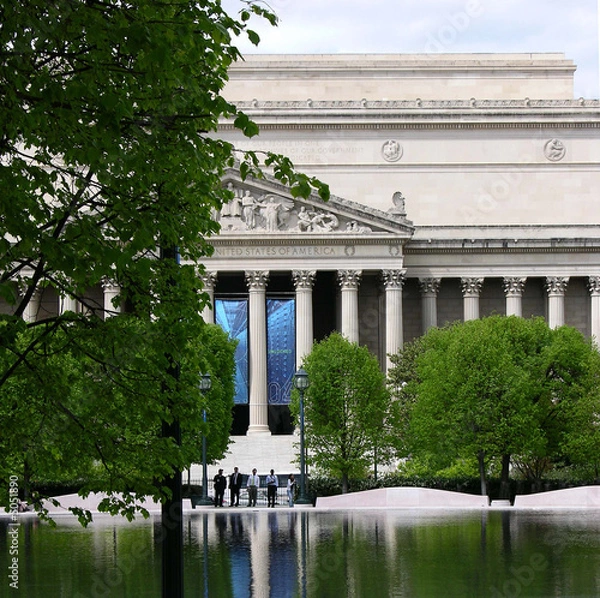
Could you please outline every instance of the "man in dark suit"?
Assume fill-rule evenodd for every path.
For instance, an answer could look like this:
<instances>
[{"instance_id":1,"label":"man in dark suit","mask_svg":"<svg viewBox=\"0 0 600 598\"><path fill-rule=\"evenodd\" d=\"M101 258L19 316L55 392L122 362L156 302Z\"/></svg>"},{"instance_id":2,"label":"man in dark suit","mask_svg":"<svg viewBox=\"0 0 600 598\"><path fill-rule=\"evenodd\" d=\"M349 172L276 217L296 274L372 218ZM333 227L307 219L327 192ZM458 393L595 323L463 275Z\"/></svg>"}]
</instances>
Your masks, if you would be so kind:
<instances>
[{"instance_id":1,"label":"man in dark suit","mask_svg":"<svg viewBox=\"0 0 600 598\"><path fill-rule=\"evenodd\" d=\"M239 506L239 501L240 491L242 483L242 474L239 474L238 467L234 467L233 473L229 475L230 498L230 506Z\"/></svg>"},{"instance_id":2,"label":"man in dark suit","mask_svg":"<svg viewBox=\"0 0 600 598\"><path fill-rule=\"evenodd\" d=\"M214 478L215 503L215 507L223 507L223 503L224 495L227 484L227 480L223 474L223 469L219 469L218 474Z\"/></svg>"}]
</instances>

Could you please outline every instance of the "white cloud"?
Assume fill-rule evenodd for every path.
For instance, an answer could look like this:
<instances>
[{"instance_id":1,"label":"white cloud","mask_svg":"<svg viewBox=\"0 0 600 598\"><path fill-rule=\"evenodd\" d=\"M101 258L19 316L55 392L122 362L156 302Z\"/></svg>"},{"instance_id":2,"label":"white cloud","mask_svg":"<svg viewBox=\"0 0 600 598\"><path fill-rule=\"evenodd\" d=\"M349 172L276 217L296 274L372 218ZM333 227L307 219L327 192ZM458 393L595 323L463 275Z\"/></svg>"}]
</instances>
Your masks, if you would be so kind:
<instances>
[{"instance_id":1,"label":"white cloud","mask_svg":"<svg viewBox=\"0 0 600 598\"><path fill-rule=\"evenodd\" d=\"M433 52L563 52L579 66L575 76L575 96L598 97L599 52L597 11L600 0L461 0L272 0L269 4L280 17L280 25L276 28L258 23L252 24L262 38L258 48L240 40L239 47L243 53L408 53ZM222 5L233 14L242 6L241 0L224 0Z\"/></svg>"}]
</instances>

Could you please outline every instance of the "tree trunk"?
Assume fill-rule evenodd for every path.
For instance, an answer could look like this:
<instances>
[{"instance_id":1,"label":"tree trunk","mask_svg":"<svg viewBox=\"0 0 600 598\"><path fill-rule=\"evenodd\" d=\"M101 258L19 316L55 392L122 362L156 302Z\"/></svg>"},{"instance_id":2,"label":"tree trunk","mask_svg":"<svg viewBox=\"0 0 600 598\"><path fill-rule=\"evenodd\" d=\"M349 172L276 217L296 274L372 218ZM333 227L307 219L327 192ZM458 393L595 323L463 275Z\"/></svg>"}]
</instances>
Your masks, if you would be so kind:
<instances>
[{"instance_id":1,"label":"tree trunk","mask_svg":"<svg viewBox=\"0 0 600 598\"><path fill-rule=\"evenodd\" d=\"M25 503L28 503L30 498L30 479L31 479L29 462L26 456L24 461L23 478L23 499Z\"/></svg>"},{"instance_id":2,"label":"tree trunk","mask_svg":"<svg viewBox=\"0 0 600 598\"><path fill-rule=\"evenodd\" d=\"M481 493L482 497L487 495L487 490L485 468L484 455L486 454L481 449L478 453L478 460L480 479Z\"/></svg>"},{"instance_id":3,"label":"tree trunk","mask_svg":"<svg viewBox=\"0 0 600 598\"><path fill-rule=\"evenodd\" d=\"M162 598L183 598L184 594L183 537L182 494L182 471L175 465L171 473L164 478L161 484L168 489L168 495L163 501L161 507L162 547ZM172 421L162 420L161 433L162 438L170 440L179 448L182 444L181 426L178 417L173 416ZM170 354L165 354L168 361L167 373L174 381L178 381L180 374L179 365ZM175 264L179 265L179 254L178 247L161 248L161 260L172 260ZM169 409L172 415L175 407L170 389L164 386L163 391L168 393L167 398ZM165 300L169 299L168 292ZM172 286L171 280L168 286Z\"/></svg>"},{"instance_id":4,"label":"tree trunk","mask_svg":"<svg viewBox=\"0 0 600 598\"><path fill-rule=\"evenodd\" d=\"M510 484L509 477L510 457L509 453L502 456L501 480L500 482L500 499L510 499Z\"/></svg>"},{"instance_id":5,"label":"tree trunk","mask_svg":"<svg viewBox=\"0 0 600 598\"><path fill-rule=\"evenodd\" d=\"M345 471L342 475L342 494L344 494L348 493L349 486L348 481L348 475Z\"/></svg>"}]
</instances>

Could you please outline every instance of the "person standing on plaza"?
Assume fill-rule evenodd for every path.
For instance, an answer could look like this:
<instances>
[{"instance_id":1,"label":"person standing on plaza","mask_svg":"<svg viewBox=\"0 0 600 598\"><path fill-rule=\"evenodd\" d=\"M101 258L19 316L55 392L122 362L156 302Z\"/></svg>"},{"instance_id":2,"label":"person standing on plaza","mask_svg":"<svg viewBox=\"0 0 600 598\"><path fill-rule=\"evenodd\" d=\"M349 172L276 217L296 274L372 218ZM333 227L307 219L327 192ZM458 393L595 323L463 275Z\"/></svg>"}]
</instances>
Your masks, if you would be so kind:
<instances>
[{"instance_id":1,"label":"person standing on plaza","mask_svg":"<svg viewBox=\"0 0 600 598\"><path fill-rule=\"evenodd\" d=\"M270 474L266 476L267 491L268 507L274 508L276 499L278 484L277 475L276 477L272 468Z\"/></svg>"},{"instance_id":2,"label":"person standing on plaza","mask_svg":"<svg viewBox=\"0 0 600 598\"><path fill-rule=\"evenodd\" d=\"M293 508L294 504L295 481L295 477L293 474L289 474L287 482L287 490L288 506Z\"/></svg>"},{"instance_id":3,"label":"person standing on plaza","mask_svg":"<svg viewBox=\"0 0 600 598\"><path fill-rule=\"evenodd\" d=\"M215 507L223 507L223 503L225 490L227 486L227 480L223 473L223 469L219 469L213 480L214 484L215 498Z\"/></svg>"},{"instance_id":4,"label":"person standing on plaza","mask_svg":"<svg viewBox=\"0 0 600 598\"><path fill-rule=\"evenodd\" d=\"M239 473L238 467L234 467L233 473L229 477L230 499L230 506L239 506L239 501L240 491L242 483L242 474Z\"/></svg>"},{"instance_id":5,"label":"person standing on plaza","mask_svg":"<svg viewBox=\"0 0 600 598\"><path fill-rule=\"evenodd\" d=\"M256 468L254 468L251 475L248 478L247 483L248 501L248 506L256 506L257 497L258 493L258 488L260 484L260 479L257 473Z\"/></svg>"}]
</instances>

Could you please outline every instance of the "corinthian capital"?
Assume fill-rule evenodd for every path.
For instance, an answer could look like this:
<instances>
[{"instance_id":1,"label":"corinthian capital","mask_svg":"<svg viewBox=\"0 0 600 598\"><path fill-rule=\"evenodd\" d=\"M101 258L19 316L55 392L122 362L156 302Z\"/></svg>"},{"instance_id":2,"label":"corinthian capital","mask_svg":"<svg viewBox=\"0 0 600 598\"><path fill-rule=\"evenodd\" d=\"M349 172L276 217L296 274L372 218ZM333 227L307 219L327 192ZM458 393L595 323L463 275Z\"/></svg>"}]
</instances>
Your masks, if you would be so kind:
<instances>
[{"instance_id":1,"label":"corinthian capital","mask_svg":"<svg viewBox=\"0 0 600 598\"><path fill-rule=\"evenodd\" d=\"M210 291L214 290L218 277L218 273L213 271L207 271L201 274L198 274L198 278L199 278L202 284L202 289Z\"/></svg>"},{"instance_id":2,"label":"corinthian capital","mask_svg":"<svg viewBox=\"0 0 600 598\"><path fill-rule=\"evenodd\" d=\"M405 281L406 269L400 269L398 270L383 270L382 273L383 282L386 289L402 289Z\"/></svg>"},{"instance_id":3,"label":"corinthian capital","mask_svg":"<svg viewBox=\"0 0 600 598\"><path fill-rule=\"evenodd\" d=\"M503 285L505 296L521 297L524 291L525 284L527 279L524 277L505 277L503 280Z\"/></svg>"},{"instance_id":4,"label":"corinthian capital","mask_svg":"<svg viewBox=\"0 0 600 598\"><path fill-rule=\"evenodd\" d=\"M550 276L546 278L546 290L549 295L564 295L566 291L569 280L569 277L554 277Z\"/></svg>"},{"instance_id":5,"label":"corinthian capital","mask_svg":"<svg viewBox=\"0 0 600 598\"><path fill-rule=\"evenodd\" d=\"M441 282L441 278L419 278L419 285L420 291L423 296L437 296L440 286Z\"/></svg>"},{"instance_id":6,"label":"corinthian capital","mask_svg":"<svg viewBox=\"0 0 600 598\"><path fill-rule=\"evenodd\" d=\"M600 276L590 276L588 280L588 288L591 295L600 295Z\"/></svg>"},{"instance_id":7,"label":"corinthian capital","mask_svg":"<svg viewBox=\"0 0 600 598\"><path fill-rule=\"evenodd\" d=\"M362 270L339 270L337 273L338 278L338 282L341 288L352 289L358 289L362 276Z\"/></svg>"},{"instance_id":8,"label":"corinthian capital","mask_svg":"<svg viewBox=\"0 0 600 598\"><path fill-rule=\"evenodd\" d=\"M465 277L461 279L461 287L463 296L479 296L481 291L484 280L483 278L473 277Z\"/></svg>"},{"instance_id":9,"label":"corinthian capital","mask_svg":"<svg viewBox=\"0 0 600 598\"><path fill-rule=\"evenodd\" d=\"M293 282L296 290L304 289L309 291L313 287L316 275L316 270L294 270L292 273Z\"/></svg>"},{"instance_id":10,"label":"corinthian capital","mask_svg":"<svg viewBox=\"0 0 600 598\"><path fill-rule=\"evenodd\" d=\"M250 290L265 290L269 279L269 271L246 271L245 273L246 281L247 285Z\"/></svg>"}]
</instances>

